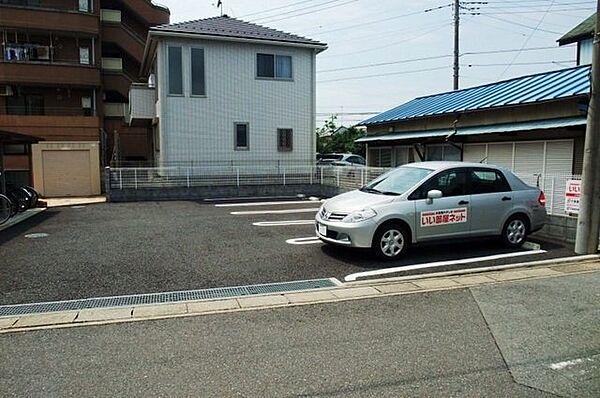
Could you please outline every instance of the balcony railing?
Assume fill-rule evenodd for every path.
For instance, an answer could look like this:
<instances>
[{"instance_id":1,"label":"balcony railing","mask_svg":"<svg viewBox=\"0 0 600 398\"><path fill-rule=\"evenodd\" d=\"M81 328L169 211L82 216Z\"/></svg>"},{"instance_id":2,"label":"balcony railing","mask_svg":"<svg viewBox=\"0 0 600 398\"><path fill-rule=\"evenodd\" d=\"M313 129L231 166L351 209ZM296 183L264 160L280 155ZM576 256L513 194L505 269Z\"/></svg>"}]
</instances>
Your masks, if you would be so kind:
<instances>
[{"instance_id":1,"label":"balcony railing","mask_svg":"<svg viewBox=\"0 0 600 398\"><path fill-rule=\"evenodd\" d=\"M20 83L31 84L40 84L90 86L100 86L101 80L100 72L99 68L87 65L82 65L78 63L56 62L34 62L0 62L0 81L5 83L16 84Z\"/></svg>"},{"instance_id":2,"label":"balcony railing","mask_svg":"<svg viewBox=\"0 0 600 398\"><path fill-rule=\"evenodd\" d=\"M45 106L41 107L9 106L7 104L7 109L9 113L3 113L0 115L5 116L96 116L95 112L92 108L72 107L49 107ZM6 109L2 109L3 112Z\"/></svg>"},{"instance_id":3,"label":"balcony railing","mask_svg":"<svg viewBox=\"0 0 600 398\"><path fill-rule=\"evenodd\" d=\"M4 2L0 2L0 26L7 28L18 28L74 32L92 34L98 34L100 25L98 15L92 12L81 12L76 4L72 7L48 7L26 6L7 4Z\"/></svg>"},{"instance_id":4,"label":"balcony railing","mask_svg":"<svg viewBox=\"0 0 600 398\"><path fill-rule=\"evenodd\" d=\"M132 84L129 91L129 123L131 124L137 120L151 120L155 118L157 114L156 111L156 95L155 88L149 86L145 84Z\"/></svg>"},{"instance_id":5,"label":"balcony railing","mask_svg":"<svg viewBox=\"0 0 600 398\"><path fill-rule=\"evenodd\" d=\"M77 0L67 1L55 1L25 0L0 0L0 6L18 7L25 8L40 9L86 13L93 13L92 2L90 1L81 1Z\"/></svg>"}]
</instances>

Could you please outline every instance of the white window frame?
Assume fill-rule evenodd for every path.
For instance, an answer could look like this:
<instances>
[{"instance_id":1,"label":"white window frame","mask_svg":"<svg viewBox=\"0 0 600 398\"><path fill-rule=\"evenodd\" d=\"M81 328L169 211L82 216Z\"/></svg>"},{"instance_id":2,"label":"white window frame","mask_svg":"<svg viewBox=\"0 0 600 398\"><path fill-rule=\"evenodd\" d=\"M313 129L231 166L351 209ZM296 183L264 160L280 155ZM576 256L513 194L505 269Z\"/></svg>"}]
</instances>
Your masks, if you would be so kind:
<instances>
[{"instance_id":1,"label":"white window frame","mask_svg":"<svg viewBox=\"0 0 600 398\"><path fill-rule=\"evenodd\" d=\"M249 151L250 147L250 124L247 122L234 122L234 150L239 151ZM237 140L237 126L242 125L246 126L246 146L239 146Z\"/></svg>"}]
</instances>

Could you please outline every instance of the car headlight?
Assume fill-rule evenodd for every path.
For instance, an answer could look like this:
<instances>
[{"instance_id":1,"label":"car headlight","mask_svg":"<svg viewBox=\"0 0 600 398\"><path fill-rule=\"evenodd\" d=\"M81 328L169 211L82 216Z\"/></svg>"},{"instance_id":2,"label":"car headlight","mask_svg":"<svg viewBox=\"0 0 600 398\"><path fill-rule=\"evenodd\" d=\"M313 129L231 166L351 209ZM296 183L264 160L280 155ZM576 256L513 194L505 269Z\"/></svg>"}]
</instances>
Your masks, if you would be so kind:
<instances>
[{"instance_id":1,"label":"car headlight","mask_svg":"<svg viewBox=\"0 0 600 398\"><path fill-rule=\"evenodd\" d=\"M377 214L373 209L369 208L366 208L361 210L352 212L343 219L342 222L350 223L354 223L363 221L367 220L376 216Z\"/></svg>"}]
</instances>

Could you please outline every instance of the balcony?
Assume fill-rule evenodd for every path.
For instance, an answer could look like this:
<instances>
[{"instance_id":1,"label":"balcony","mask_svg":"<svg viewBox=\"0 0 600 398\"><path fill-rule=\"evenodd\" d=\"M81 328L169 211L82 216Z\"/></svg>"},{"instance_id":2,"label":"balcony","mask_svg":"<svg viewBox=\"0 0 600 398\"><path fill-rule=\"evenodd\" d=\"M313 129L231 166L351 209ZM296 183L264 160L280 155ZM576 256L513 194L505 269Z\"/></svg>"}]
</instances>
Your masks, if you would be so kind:
<instances>
[{"instance_id":1,"label":"balcony","mask_svg":"<svg viewBox=\"0 0 600 398\"><path fill-rule=\"evenodd\" d=\"M43 30L75 32L97 35L100 30L100 22L98 16L94 14L86 12L81 12L77 10L70 10L47 8L20 6L16 5L0 4L0 25L4 28L17 28Z\"/></svg>"},{"instance_id":2,"label":"balcony","mask_svg":"<svg viewBox=\"0 0 600 398\"><path fill-rule=\"evenodd\" d=\"M0 61L0 83L38 85L43 85L90 86L98 87L101 83L101 79L100 70L94 66L84 65L73 63L61 63L39 62L30 61L28 62L4 62Z\"/></svg>"},{"instance_id":3,"label":"balcony","mask_svg":"<svg viewBox=\"0 0 600 398\"><path fill-rule=\"evenodd\" d=\"M129 124L133 125L137 122L152 120L157 116L156 111L156 93L154 87L150 87L146 84L132 84L129 91Z\"/></svg>"},{"instance_id":4,"label":"balcony","mask_svg":"<svg viewBox=\"0 0 600 398\"><path fill-rule=\"evenodd\" d=\"M68 141L97 141L99 137L100 119L96 116L67 116L25 115L12 115L0 114L0 130L16 132L32 135L43 138L47 140Z\"/></svg>"}]
</instances>

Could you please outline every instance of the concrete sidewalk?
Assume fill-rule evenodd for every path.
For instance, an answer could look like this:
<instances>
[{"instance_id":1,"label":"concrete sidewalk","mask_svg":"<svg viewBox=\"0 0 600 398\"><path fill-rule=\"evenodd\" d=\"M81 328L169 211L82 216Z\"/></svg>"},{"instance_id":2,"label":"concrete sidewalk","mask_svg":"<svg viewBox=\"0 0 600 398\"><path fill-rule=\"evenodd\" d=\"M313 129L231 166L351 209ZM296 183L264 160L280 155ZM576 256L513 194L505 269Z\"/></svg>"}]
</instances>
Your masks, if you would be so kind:
<instances>
[{"instance_id":1,"label":"concrete sidewalk","mask_svg":"<svg viewBox=\"0 0 600 398\"><path fill-rule=\"evenodd\" d=\"M394 278L341 284L337 287L290 293L260 295L212 300L204 300L147 305L141 305L56 312L0 317L0 334L39 329L84 326L195 316L227 312L233 312L324 303L446 290L461 289L469 287L492 285L508 281L558 277L581 273L600 272L600 262L597 256L587 256L587 261L579 259L564 259L562 263L552 260L539 262L537 266L524 266L519 268L493 269L485 271L469 270L462 272L432 274L428 276L418 276Z\"/></svg>"},{"instance_id":2,"label":"concrete sidewalk","mask_svg":"<svg viewBox=\"0 0 600 398\"><path fill-rule=\"evenodd\" d=\"M75 206L82 206L92 204L105 203L107 200L105 196L95 196L91 197L75 197L53 198L48 198L42 199L47 205L48 208L54 207Z\"/></svg>"},{"instance_id":3,"label":"concrete sidewalk","mask_svg":"<svg viewBox=\"0 0 600 398\"><path fill-rule=\"evenodd\" d=\"M253 301L233 300L200 316L90 327L44 330L0 335L1 352L0 371L3 392L13 396L108 396L293 397L392 397L413 396L532 397L600 397L600 344L598 302L600 295L600 274L597 262L487 273L481 275L348 287L322 292L322 305L300 305L307 297L280 295ZM182 316L184 311L202 311L208 309L188 303L161 307L168 316ZM160 316L156 309L147 309L146 315Z\"/></svg>"}]
</instances>

